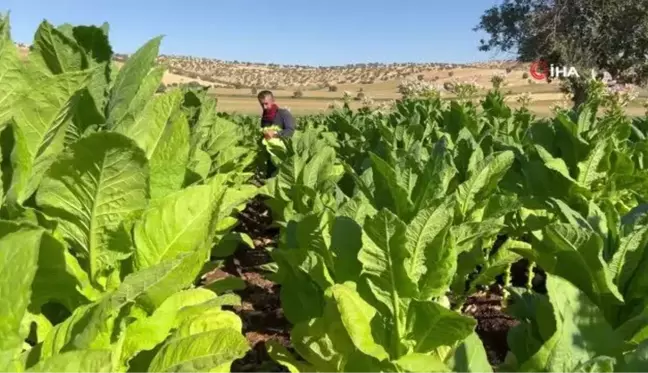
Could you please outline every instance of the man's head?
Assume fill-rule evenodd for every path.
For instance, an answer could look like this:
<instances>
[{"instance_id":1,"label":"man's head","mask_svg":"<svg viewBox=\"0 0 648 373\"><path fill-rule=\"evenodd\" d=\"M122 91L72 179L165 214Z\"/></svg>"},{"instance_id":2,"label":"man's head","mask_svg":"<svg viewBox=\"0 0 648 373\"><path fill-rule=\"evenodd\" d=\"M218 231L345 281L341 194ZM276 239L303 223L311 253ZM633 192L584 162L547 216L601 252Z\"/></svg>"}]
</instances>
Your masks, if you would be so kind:
<instances>
[{"instance_id":1,"label":"man's head","mask_svg":"<svg viewBox=\"0 0 648 373\"><path fill-rule=\"evenodd\" d=\"M275 100L273 95L271 91L265 90L260 92L257 96L260 104L263 109L263 110L267 110L271 108L275 103Z\"/></svg>"}]
</instances>

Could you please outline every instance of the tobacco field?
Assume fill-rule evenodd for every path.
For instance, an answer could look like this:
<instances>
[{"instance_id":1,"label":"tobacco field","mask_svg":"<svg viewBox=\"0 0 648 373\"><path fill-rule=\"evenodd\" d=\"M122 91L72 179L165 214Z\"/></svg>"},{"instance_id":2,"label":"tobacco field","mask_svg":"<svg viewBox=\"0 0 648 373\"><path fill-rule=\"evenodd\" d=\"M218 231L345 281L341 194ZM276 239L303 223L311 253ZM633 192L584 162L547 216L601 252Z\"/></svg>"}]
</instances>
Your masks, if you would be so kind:
<instances>
[{"instance_id":1,"label":"tobacco field","mask_svg":"<svg viewBox=\"0 0 648 373\"><path fill-rule=\"evenodd\" d=\"M11 37L9 17L0 18L0 136L1 162L0 259L0 370L12 372L314 371L451 372L525 371L542 372L647 372L648 368L648 118L631 118L616 110L604 111L595 96L579 111L560 111L551 118L538 118L523 108L512 110L495 89L477 103L426 98L404 98L389 111L339 109L327 114L298 118L298 129L290 140L262 140L258 118L219 113L216 100L201 89L180 87L157 93L165 68L155 64L162 37L149 40L118 69L114 66L108 26L39 25L29 54L21 57ZM279 169L273 176L264 174L268 157Z\"/></svg>"}]
</instances>

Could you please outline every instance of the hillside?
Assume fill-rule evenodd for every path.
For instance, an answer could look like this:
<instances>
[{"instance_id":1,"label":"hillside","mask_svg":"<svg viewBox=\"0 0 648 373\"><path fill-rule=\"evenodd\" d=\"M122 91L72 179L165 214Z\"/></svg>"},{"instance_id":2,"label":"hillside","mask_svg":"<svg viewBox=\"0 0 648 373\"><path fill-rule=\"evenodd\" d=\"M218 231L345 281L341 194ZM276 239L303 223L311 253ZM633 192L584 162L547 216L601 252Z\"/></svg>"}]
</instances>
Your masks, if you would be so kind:
<instances>
[{"instance_id":1,"label":"hillside","mask_svg":"<svg viewBox=\"0 0 648 373\"><path fill-rule=\"evenodd\" d=\"M270 89L281 99L283 104L300 113L316 112L328 109L332 102L342 100L345 91L355 97L359 94L375 101L395 100L401 96L399 87L404 80L418 80L441 86L448 82L471 81L483 87L490 87L492 75L504 75L512 98L526 92L532 93L535 100L555 102L561 98L557 85L533 81L527 77L528 66L511 61L500 61L470 64L445 64L439 63L417 64L359 64L343 66L323 67L248 63L235 61L226 61L180 56L161 56L159 61L168 66L168 72L165 76L164 83L171 86L193 81L203 85L212 86L211 90L219 99L219 107L226 111L252 112L259 111L253 94L262 89ZM120 61L126 56L119 56Z\"/></svg>"},{"instance_id":2,"label":"hillside","mask_svg":"<svg viewBox=\"0 0 648 373\"><path fill-rule=\"evenodd\" d=\"M493 75L504 75L506 84L504 89L513 105L519 96L526 94L531 97L533 110L542 115L550 113L550 106L563 100L557 84L536 81L528 77L529 65L510 61L495 61L467 64L427 63L423 64L409 63L379 64L375 63L324 67L318 66L286 65L231 61L185 56L160 55L158 62L168 67L162 82L166 87L192 83L210 87L210 92L219 99L219 110L246 113L257 113L259 108L254 95L261 89L271 89L286 107L299 114L327 111L336 101L342 100L345 92L354 97L364 97L377 103L401 98L399 87L403 81L421 81L439 86L444 96L453 97L449 92L443 92L443 84L450 82L473 82L482 87L490 87ZM129 57L123 54L116 54L115 59L118 68ZM628 109L632 113L641 113L643 108L639 104ZM358 99L353 105L361 105L363 100ZM20 45L25 51L29 46Z\"/></svg>"}]
</instances>

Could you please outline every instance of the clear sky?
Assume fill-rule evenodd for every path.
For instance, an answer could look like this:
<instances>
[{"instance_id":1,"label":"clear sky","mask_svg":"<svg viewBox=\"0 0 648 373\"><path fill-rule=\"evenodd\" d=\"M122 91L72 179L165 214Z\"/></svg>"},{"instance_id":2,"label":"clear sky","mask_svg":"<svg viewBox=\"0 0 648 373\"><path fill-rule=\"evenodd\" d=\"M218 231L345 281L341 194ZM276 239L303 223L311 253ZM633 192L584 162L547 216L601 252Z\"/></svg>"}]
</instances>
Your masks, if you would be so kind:
<instances>
[{"instance_id":1,"label":"clear sky","mask_svg":"<svg viewBox=\"0 0 648 373\"><path fill-rule=\"evenodd\" d=\"M67 22L74 24L100 24L105 21L110 24L110 38L115 52L131 53L148 40L158 35L166 35L162 41L161 54L189 55L238 61L315 65L337 65L349 63L384 62L469 62L512 57L478 51L479 40L483 35L472 30L485 10L499 1L493 0L320 0L173 0L3 0L0 4L0 11L10 11L13 40L30 44L38 24L45 19L56 25Z\"/></svg>"}]
</instances>

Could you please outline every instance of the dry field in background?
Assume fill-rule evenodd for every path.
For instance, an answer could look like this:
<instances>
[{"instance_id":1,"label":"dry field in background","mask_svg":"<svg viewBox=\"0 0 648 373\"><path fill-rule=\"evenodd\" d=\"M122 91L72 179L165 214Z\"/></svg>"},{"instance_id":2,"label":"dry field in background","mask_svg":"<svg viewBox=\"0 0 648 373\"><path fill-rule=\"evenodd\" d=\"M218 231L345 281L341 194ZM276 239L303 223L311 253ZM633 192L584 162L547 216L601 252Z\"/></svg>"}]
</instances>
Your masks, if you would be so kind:
<instances>
[{"instance_id":1,"label":"dry field in background","mask_svg":"<svg viewBox=\"0 0 648 373\"><path fill-rule=\"evenodd\" d=\"M549 115L551 106L563 99L556 81L550 84L534 80L528 76L528 65L509 61L499 61L466 65L450 64L363 64L333 67L318 67L271 65L213 60L188 57L164 57L160 59L170 67L164 78L164 83L170 85L195 81L200 84L211 86L210 91L218 100L219 110L249 114L260 114L255 92L264 89L272 89L282 106L287 107L296 115L326 112L332 102L342 100L345 91L354 96L360 92L376 101L397 99L401 96L397 88L403 79L419 79L442 86L445 82L460 81L472 81L485 88L492 87L491 78L495 75L506 75L506 86L502 90L507 93L507 99L513 107L518 106L515 99L522 94L529 93L532 99L530 109L539 115ZM646 111L637 101L626 110L631 115L641 115ZM296 91L301 91L301 97L294 97ZM354 102L352 106L359 107L361 102ZM645 100L648 96L645 91L641 99ZM444 94L445 97L451 98L452 94ZM334 92L330 87L335 86Z\"/></svg>"},{"instance_id":2,"label":"dry field in background","mask_svg":"<svg viewBox=\"0 0 648 373\"><path fill-rule=\"evenodd\" d=\"M260 112L255 92L267 88L274 92L280 105L288 108L296 115L326 112L334 101L341 101L345 91L354 97L360 92L377 102L399 98L398 85L405 79L419 79L442 86L445 82L460 81L472 81L486 88L491 87L491 77L497 74L506 75L506 85L503 89L511 106L517 107L516 97L527 92L532 98L530 109L540 115L550 115L550 106L561 101L562 97L556 82L550 83L535 81L528 76L528 65L509 61L497 61L465 65L432 63L426 64L361 64L331 67L314 67L291 65L260 64L178 56L160 56L159 61L168 67L163 79L164 86L173 86L192 82L210 87L209 91L218 99L218 107L220 111L256 114ZM639 100L627 108L630 115L642 115L645 111L641 103L648 98L648 91L643 91ZM126 56L118 55L115 64L120 68ZM354 101L352 107L360 107L360 101ZM296 91L301 91L301 98L294 97ZM452 95L443 93L444 97L452 98Z\"/></svg>"}]
</instances>

